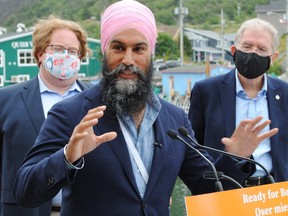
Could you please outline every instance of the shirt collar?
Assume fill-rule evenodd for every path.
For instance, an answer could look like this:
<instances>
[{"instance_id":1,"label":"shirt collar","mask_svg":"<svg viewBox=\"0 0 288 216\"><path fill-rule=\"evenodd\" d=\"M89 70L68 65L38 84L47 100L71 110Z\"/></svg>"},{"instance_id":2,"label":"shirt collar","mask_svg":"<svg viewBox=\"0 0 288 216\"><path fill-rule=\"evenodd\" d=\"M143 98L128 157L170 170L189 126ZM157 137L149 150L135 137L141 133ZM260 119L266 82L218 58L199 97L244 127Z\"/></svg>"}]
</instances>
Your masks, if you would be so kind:
<instances>
[{"instance_id":1,"label":"shirt collar","mask_svg":"<svg viewBox=\"0 0 288 216\"><path fill-rule=\"evenodd\" d=\"M49 89L45 84L41 78L40 74L38 72L38 77L39 83L40 93L49 92L57 93L54 91ZM77 82L74 82L66 92L65 95L68 92L75 91L80 92L82 91L80 87Z\"/></svg>"},{"instance_id":2,"label":"shirt collar","mask_svg":"<svg viewBox=\"0 0 288 216\"><path fill-rule=\"evenodd\" d=\"M248 96L247 95L244 89L243 88L241 83L237 74L237 68L235 71L236 87L236 94L237 96L242 95ZM266 95L267 89L267 75L265 72L264 77L264 82L262 88L257 94L258 98L260 96L262 96Z\"/></svg>"}]
</instances>

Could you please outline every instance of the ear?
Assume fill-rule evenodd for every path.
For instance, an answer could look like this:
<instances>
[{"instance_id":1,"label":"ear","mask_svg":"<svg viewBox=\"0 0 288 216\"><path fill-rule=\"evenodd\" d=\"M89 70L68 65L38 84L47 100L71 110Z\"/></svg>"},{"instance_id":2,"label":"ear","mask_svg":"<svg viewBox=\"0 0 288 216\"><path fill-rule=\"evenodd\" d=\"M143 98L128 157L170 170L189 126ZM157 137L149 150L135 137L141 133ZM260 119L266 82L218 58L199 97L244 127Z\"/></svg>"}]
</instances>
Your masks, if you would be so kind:
<instances>
[{"instance_id":1,"label":"ear","mask_svg":"<svg viewBox=\"0 0 288 216\"><path fill-rule=\"evenodd\" d=\"M39 59L42 58L43 52L40 52L36 54Z\"/></svg>"},{"instance_id":2,"label":"ear","mask_svg":"<svg viewBox=\"0 0 288 216\"><path fill-rule=\"evenodd\" d=\"M277 51L275 51L271 58L271 64L275 62L274 61L278 58L279 52Z\"/></svg>"},{"instance_id":3,"label":"ear","mask_svg":"<svg viewBox=\"0 0 288 216\"><path fill-rule=\"evenodd\" d=\"M230 48L232 56L233 54L233 57L236 51L236 45L232 45Z\"/></svg>"}]
</instances>

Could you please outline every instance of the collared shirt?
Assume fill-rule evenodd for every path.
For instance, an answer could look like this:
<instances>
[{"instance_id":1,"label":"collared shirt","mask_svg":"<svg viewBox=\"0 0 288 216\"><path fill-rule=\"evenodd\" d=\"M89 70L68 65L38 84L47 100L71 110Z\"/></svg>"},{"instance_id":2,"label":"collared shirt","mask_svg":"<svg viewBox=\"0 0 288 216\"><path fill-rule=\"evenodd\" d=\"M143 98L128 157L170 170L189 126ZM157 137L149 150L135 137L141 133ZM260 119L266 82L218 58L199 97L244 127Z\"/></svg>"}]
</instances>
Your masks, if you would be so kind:
<instances>
[{"instance_id":1,"label":"collared shirt","mask_svg":"<svg viewBox=\"0 0 288 216\"><path fill-rule=\"evenodd\" d=\"M41 78L39 74L38 73L39 84L41 97L44 113L46 119L48 112L55 103L56 105L56 103L72 96L79 92L81 92L81 89L77 83L78 82L74 82L68 90L62 95L61 95L58 93L49 89L44 83Z\"/></svg>"},{"instance_id":2,"label":"collared shirt","mask_svg":"<svg viewBox=\"0 0 288 216\"><path fill-rule=\"evenodd\" d=\"M39 85L41 98L42 102L43 109L45 117L46 119L47 117L48 111L50 110L53 105L62 100L70 97L81 91L81 89L77 83L78 82L74 82L68 90L62 95L61 95L58 93L49 89L44 83L39 74L38 75ZM62 196L61 195L61 190L52 200L52 204L55 205L61 205Z\"/></svg>"},{"instance_id":3,"label":"collared shirt","mask_svg":"<svg viewBox=\"0 0 288 216\"><path fill-rule=\"evenodd\" d=\"M143 120L138 131L131 115L120 115L118 116L125 127L128 131L137 149L145 167L149 175L151 168L152 161L154 150L154 146L153 144L155 140L154 130L153 129L153 125L161 109L161 105L158 99L153 92L152 98L152 102L146 104L146 108ZM138 189L142 198L144 196L146 188L146 184L142 176L132 155L129 151L131 161L134 175Z\"/></svg>"},{"instance_id":4,"label":"collared shirt","mask_svg":"<svg viewBox=\"0 0 288 216\"><path fill-rule=\"evenodd\" d=\"M262 116L263 118L261 122L268 120L269 118L267 99L267 76L268 75L264 74L264 83L262 89L257 93L256 97L252 98L249 97L243 88L237 75L237 70L235 71L236 83L236 128L242 120L247 119L252 119L258 116ZM253 153L253 156L255 160L263 165L268 171L272 171L272 161L270 151L271 151L270 138L263 140ZM260 167L256 165L256 172L251 176L262 176L266 175L265 171ZM266 132L270 130L270 126L268 124L260 133Z\"/></svg>"}]
</instances>

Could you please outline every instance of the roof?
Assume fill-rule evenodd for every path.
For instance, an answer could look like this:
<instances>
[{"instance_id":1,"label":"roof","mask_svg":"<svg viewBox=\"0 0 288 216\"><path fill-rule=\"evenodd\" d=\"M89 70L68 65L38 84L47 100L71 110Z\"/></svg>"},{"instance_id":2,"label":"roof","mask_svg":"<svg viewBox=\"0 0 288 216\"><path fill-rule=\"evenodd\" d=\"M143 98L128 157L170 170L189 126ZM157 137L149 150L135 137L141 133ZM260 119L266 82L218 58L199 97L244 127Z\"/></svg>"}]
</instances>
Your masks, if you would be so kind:
<instances>
[{"instance_id":1,"label":"roof","mask_svg":"<svg viewBox=\"0 0 288 216\"><path fill-rule=\"evenodd\" d=\"M218 33L213 31L207 30L198 30L186 28L184 28L185 34L189 32L194 33L198 35L213 39L220 40L221 40L221 35Z\"/></svg>"},{"instance_id":2,"label":"roof","mask_svg":"<svg viewBox=\"0 0 288 216\"><path fill-rule=\"evenodd\" d=\"M6 33L2 35L0 35L0 42L4 42L6 41L13 40L24 37L31 35L32 35L32 31L27 31L25 32L18 33L16 32L12 32Z\"/></svg>"},{"instance_id":3,"label":"roof","mask_svg":"<svg viewBox=\"0 0 288 216\"><path fill-rule=\"evenodd\" d=\"M28 36L32 36L33 30L30 30L22 32L19 33L15 32L11 32L0 35L0 43L3 42L11 40L13 40L24 37ZM98 43L100 43L100 40L99 39L89 38L88 37L88 41Z\"/></svg>"},{"instance_id":4,"label":"roof","mask_svg":"<svg viewBox=\"0 0 288 216\"><path fill-rule=\"evenodd\" d=\"M273 0L275 1L270 1L270 4L264 5L256 5L255 8L255 12L260 12L277 11L285 11L286 9L286 1L284 0Z\"/></svg>"},{"instance_id":5,"label":"roof","mask_svg":"<svg viewBox=\"0 0 288 216\"><path fill-rule=\"evenodd\" d=\"M159 71L163 74L174 73L185 73L200 74L205 73L206 69L206 64L202 64L200 65L185 65L177 67L170 68L163 70ZM210 64L210 71L216 68L225 68L231 70L233 67L226 66L222 65L214 64Z\"/></svg>"},{"instance_id":6,"label":"roof","mask_svg":"<svg viewBox=\"0 0 288 216\"><path fill-rule=\"evenodd\" d=\"M169 73L205 73L205 70L206 66L204 65L182 65L184 66L175 67L162 70L161 69L162 74Z\"/></svg>"},{"instance_id":7,"label":"roof","mask_svg":"<svg viewBox=\"0 0 288 216\"><path fill-rule=\"evenodd\" d=\"M200 52L215 53L219 53L217 54L222 53L222 51L218 49L211 47L205 46L207 47L193 47L193 50L196 51Z\"/></svg>"}]
</instances>

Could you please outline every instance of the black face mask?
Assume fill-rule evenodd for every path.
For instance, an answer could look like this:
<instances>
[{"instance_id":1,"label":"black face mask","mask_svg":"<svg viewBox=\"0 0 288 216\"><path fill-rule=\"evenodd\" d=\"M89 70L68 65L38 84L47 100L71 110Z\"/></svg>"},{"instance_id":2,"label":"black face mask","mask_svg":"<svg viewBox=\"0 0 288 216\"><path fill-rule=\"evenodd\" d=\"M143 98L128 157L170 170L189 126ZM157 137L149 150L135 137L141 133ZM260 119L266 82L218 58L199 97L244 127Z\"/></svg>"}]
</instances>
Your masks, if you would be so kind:
<instances>
[{"instance_id":1,"label":"black face mask","mask_svg":"<svg viewBox=\"0 0 288 216\"><path fill-rule=\"evenodd\" d=\"M255 53L246 53L239 50L236 50L234 55L233 58L236 67L239 73L248 79L253 79L258 77L268 71L268 70L270 66L270 61L271 61L269 56L264 57L260 56Z\"/></svg>"}]
</instances>

